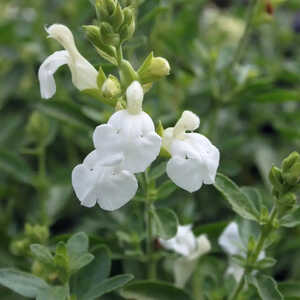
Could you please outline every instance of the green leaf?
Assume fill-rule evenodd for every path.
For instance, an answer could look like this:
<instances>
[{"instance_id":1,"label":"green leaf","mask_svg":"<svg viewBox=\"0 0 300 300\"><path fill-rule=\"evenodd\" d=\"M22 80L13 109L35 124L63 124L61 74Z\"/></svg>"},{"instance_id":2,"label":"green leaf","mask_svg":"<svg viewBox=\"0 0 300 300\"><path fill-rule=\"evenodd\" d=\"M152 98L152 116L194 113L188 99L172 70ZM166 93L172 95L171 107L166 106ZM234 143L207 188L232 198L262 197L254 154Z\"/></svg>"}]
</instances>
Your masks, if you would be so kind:
<instances>
[{"instance_id":1,"label":"green leaf","mask_svg":"<svg viewBox=\"0 0 300 300\"><path fill-rule=\"evenodd\" d=\"M295 210L287 215L280 219L280 225L284 227L290 228L295 227L300 225L300 207L297 207Z\"/></svg>"},{"instance_id":2,"label":"green leaf","mask_svg":"<svg viewBox=\"0 0 300 300\"><path fill-rule=\"evenodd\" d=\"M259 220L259 214L254 205L236 184L224 175L219 173L216 175L216 180L214 185L217 190L222 193L224 197L230 204L235 212L242 217L247 219L254 220Z\"/></svg>"},{"instance_id":3,"label":"green leaf","mask_svg":"<svg viewBox=\"0 0 300 300\"><path fill-rule=\"evenodd\" d=\"M276 282L272 277L264 275L259 275L256 277L251 277L249 281L253 284L262 300L282 300L284 299L281 293L279 292L278 287Z\"/></svg>"},{"instance_id":4,"label":"green leaf","mask_svg":"<svg viewBox=\"0 0 300 300\"><path fill-rule=\"evenodd\" d=\"M80 269L84 267L90 263L94 259L94 255L93 255L89 253L83 253L85 254L81 254L77 257L70 260L70 270L71 272L75 272Z\"/></svg>"},{"instance_id":5,"label":"green leaf","mask_svg":"<svg viewBox=\"0 0 300 300\"><path fill-rule=\"evenodd\" d=\"M81 254L87 252L89 248L89 242L88 237L84 232L80 232L71 236L69 240L67 241L67 245L66 245L68 252L71 256Z\"/></svg>"},{"instance_id":6,"label":"green leaf","mask_svg":"<svg viewBox=\"0 0 300 300\"><path fill-rule=\"evenodd\" d=\"M25 160L23 160L21 156L11 151L0 149L0 171L6 173L21 182L29 184L32 184L34 174Z\"/></svg>"},{"instance_id":7,"label":"green leaf","mask_svg":"<svg viewBox=\"0 0 300 300\"><path fill-rule=\"evenodd\" d=\"M157 193L157 199L162 199L166 198L172 194L176 189L177 188L175 184L172 181L168 180L167 180L158 188Z\"/></svg>"},{"instance_id":8,"label":"green leaf","mask_svg":"<svg viewBox=\"0 0 300 300\"><path fill-rule=\"evenodd\" d=\"M170 284L164 282L154 281L138 281L134 283L127 286L122 290L121 295L123 297L126 299L135 300L168 300L172 299L173 300L191 300L190 296L182 290L177 288Z\"/></svg>"},{"instance_id":9,"label":"green leaf","mask_svg":"<svg viewBox=\"0 0 300 300\"><path fill-rule=\"evenodd\" d=\"M166 171L166 166L167 162L163 162L161 163L157 166L152 169L151 170L149 174L149 180L152 181L157 179L163 175Z\"/></svg>"},{"instance_id":10,"label":"green leaf","mask_svg":"<svg viewBox=\"0 0 300 300\"><path fill-rule=\"evenodd\" d=\"M109 276L111 268L111 262L108 251L107 247L103 246L97 248L93 253L95 258L93 262L80 270L74 279L72 286L74 288L75 292L79 299L84 299L84 295L94 286L95 286L101 282Z\"/></svg>"},{"instance_id":11,"label":"green leaf","mask_svg":"<svg viewBox=\"0 0 300 300\"><path fill-rule=\"evenodd\" d=\"M42 290L38 293L36 300L64 300L67 298L68 294L68 290L66 287L62 286L53 286Z\"/></svg>"},{"instance_id":12,"label":"green leaf","mask_svg":"<svg viewBox=\"0 0 300 300\"><path fill-rule=\"evenodd\" d=\"M284 295L285 299L288 297L299 297L300 300L300 282L293 281L290 281L286 282L278 283L278 287L279 287L281 293Z\"/></svg>"},{"instance_id":13,"label":"green leaf","mask_svg":"<svg viewBox=\"0 0 300 300\"><path fill-rule=\"evenodd\" d=\"M47 264L47 265L51 265L54 264L54 258L49 249L46 247L42 245L38 244L32 244L30 247L32 253L35 257L37 259L41 262Z\"/></svg>"},{"instance_id":14,"label":"green leaf","mask_svg":"<svg viewBox=\"0 0 300 300\"><path fill-rule=\"evenodd\" d=\"M41 279L31 274L13 269L0 269L0 284L4 286L25 297L33 298L37 296L38 292L42 289L48 288L47 283Z\"/></svg>"},{"instance_id":15,"label":"green leaf","mask_svg":"<svg viewBox=\"0 0 300 300\"><path fill-rule=\"evenodd\" d=\"M90 300L95 299L105 294L122 287L134 278L134 276L130 274L122 274L124 275L119 275L106 279L103 281L95 285L84 295L83 299L88 299Z\"/></svg>"},{"instance_id":16,"label":"green leaf","mask_svg":"<svg viewBox=\"0 0 300 300\"><path fill-rule=\"evenodd\" d=\"M159 208L157 209L152 211L154 219L154 229L157 235L161 238L166 240L171 238L176 235L177 231L178 224L178 220L176 214L171 210L167 208Z\"/></svg>"},{"instance_id":17,"label":"green leaf","mask_svg":"<svg viewBox=\"0 0 300 300\"><path fill-rule=\"evenodd\" d=\"M276 264L277 260L271 257L266 257L262 259L257 262L255 267L258 269L264 269L272 267Z\"/></svg>"},{"instance_id":18,"label":"green leaf","mask_svg":"<svg viewBox=\"0 0 300 300\"><path fill-rule=\"evenodd\" d=\"M243 186L245 187L241 187L241 191L246 195L250 202L252 202L258 212L262 211L261 210L262 204L263 203L262 196L258 189L251 187Z\"/></svg>"}]
</instances>

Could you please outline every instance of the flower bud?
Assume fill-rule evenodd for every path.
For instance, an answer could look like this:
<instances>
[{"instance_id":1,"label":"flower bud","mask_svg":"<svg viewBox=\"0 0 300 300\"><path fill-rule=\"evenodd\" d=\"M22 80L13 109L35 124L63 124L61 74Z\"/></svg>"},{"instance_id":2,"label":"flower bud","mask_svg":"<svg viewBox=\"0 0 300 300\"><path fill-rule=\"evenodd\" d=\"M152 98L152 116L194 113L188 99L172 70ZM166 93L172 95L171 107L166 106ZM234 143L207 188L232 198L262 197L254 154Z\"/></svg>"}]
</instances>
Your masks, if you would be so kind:
<instances>
[{"instance_id":1,"label":"flower bud","mask_svg":"<svg viewBox=\"0 0 300 300\"><path fill-rule=\"evenodd\" d=\"M113 27L116 33L120 28L120 27L123 23L124 19L124 15L123 11L121 7L118 2L118 4L116 6L114 11L111 17L111 21L110 23Z\"/></svg>"},{"instance_id":2,"label":"flower bud","mask_svg":"<svg viewBox=\"0 0 300 300\"><path fill-rule=\"evenodd\" d=\"M10 250L14 255L19 256L26 255L29 249L30 241L28 238L24 238L22 239L13 241L10 246Z\"/></svg>"},{"instance_id":3,"label":"flower bud","mask_svg":"<svg viewBox=\"0 0 300 300\"><path fill-rule=\"evenodd\" d=\"M134 13L132 9L128 7L126 7L123 11L124 17L124 21L119 31L120 35L121 42L125 42L124 41L129 39L133 36L135 29L135 18Z\"/></svg>"},{"instance_id":4,"label":"flower bud","mask_svg":"<svg viewBox=\"0 0 300 300\"><path fill-rule=\"evenodd\" d=\"M282 164L282 168L283 172L288 172L296 162L300 160L300 154L295 151L294 151L287 157L283 160Z\"/></svg>"},{"instance_id":5,"label":"flower bud","mask_svg":"<svg viewBox=\"0 0 300 300\"><path fill-rule=\"evenodd\" d=\"M138 71L138 73L143 83L145 83L152 82L170 74L170 66L167 60L161 57L154 57L152 51L148 57L147 57L142 65Z\"/></svg>"},{"instance_id":6,"label":"flower bud","mask_svg":"<svg viewBox=\"0 0 300 300\"><path fill-rule=\"evenodd\" d=\"M269 175L269 179L275 190L281 190L283 183L282 175L281 171L278 167L274 166L273 166L270 171Z\"/></svg>"},{"instance_id":7,"label":"flower bud","mask_svg":"<svg viewBox=\"0 0 300 300\"><path fill-rule=\"evenodd\" d=\"M119 34L115 33L114 32L112 27L109 23L103 22L102 22L100 26L100 36L102 43L106 44L107 45L118 46L120 43L120 38Z\"/></svg>"},{"instance_id":8,"label":"flower bud","mask_svg":"<svg viewBox=\"0 0 300 300\"><path fill-rule=\"evenodd\" d=\"M27 223L25 226L25 236L29 238L32 243L36 243L37 242L43 244L48 240L49 236L49 231L48 227L39 225L32 225Z\"/></svg>"},{"instance_id":9,"label":"flower bud","mask_svg":"<svg viewBox=\"0 0 300 300\"><path fill-rule=\"evenodd\" d=\"M104 97L109 98L113 98L121 94L121 87L119 82L117 78L112 75L109 75L109 76L104 82L102 86L102 93Z\"/></svg>"},{"instance_id":10,"label":"flower bud","mask_svg":"<svg viewBox=\"0 0 300 300\"><path fill-rule=\"evenodd\" d=\"M295 152L292 152L288 157L283 160L282 164L283 178L289 185L293 186L299 183L300 181L300 157L299 153Z\"/></svg>"}]
</instances>

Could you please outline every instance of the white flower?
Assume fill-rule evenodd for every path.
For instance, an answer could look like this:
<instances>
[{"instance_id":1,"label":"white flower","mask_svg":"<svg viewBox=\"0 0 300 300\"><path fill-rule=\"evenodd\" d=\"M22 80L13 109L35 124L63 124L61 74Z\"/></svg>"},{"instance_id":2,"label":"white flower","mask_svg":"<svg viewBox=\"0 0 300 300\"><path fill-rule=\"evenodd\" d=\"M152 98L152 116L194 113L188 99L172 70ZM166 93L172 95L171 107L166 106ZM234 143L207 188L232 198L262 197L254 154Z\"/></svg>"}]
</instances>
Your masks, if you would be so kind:
<instances>
[{"instance_id":1,"label":"white flower","mask_svg":"<svg viewBox=\"0 0 300 300\"><path fill-rule=\"evenodd\" d=\"M156 134L153 122L149 115L142 111L143 90L139 82L135 81L128 87L126 92L127 102L127 109L121 110L114 113L106 124L98 126L95 131L93 137L95 147L100 160L107 165L113 165L117 161L122 160L124 169L134 173L143 172L155 159L160 152L161 140L160 136Z\"/></svg>"},{"instance_id":2,"label":"white flower","mask_svg":"<svg viewBox=\"0 0 300 300\"><path fill-rule=\"evenodd\" d=\"M58 41L66 50L57 51L48 57L42 64L39 69L38 75L40 84L41 97L47 99L51 98L55 94L56 90L55 80L53 75L59 67L65 64L69 66L71 72L73 84L80 90L91 89L97 89L97 77L98 73L96 69L81 55L76 47L72 33L67 26L59 24L54 24L46 29L50 37Z\"/></svg>"},{"instance_id":3,"label":"white flower","mask_svg":"<svg viewBox=\"0 0 300 300\"><path fill-rule=\"evenodd\" d=\"M175 126L176 127L168 128L164 131L163 142L163 146L172 156L167 165L167 174L176 185L190 192L193 192L201 188L202 184L210 184L214 183L220 157L219 150L203 135L196 133L186 133L186 131L192 131L198 128L201 120L193 113L185 110Z\"/></svg>"},{"instance_id":4,"label":"white flower","mask_svg":"<svg viewBox=\"0 0 300 300\"><path fill-rule=\"evenodd\" d=\"M244 246L239 234L238 226L236 222L231 222L225 229L221 235L219 239L219 243L220 245L228 255L232 256L233 255L240 255L244 257L246 257L246 249ZM243 268L240 266L236 264L231 261L227 269L226 273L229 275L233 275L236 281L239 282L242 276L243 272ZM258 259L262 259L266 256L264 251L259 254Z\"/></svg>"},{"instance_id":5,"label":"white flower","mask_svg":"<svg viewBox=\"0 0 300 300\"><path fill-rule=\"evenodd\" d=\"M210 243L205 234L198 237L195 236L191 229L191 225L186 225L184 226L179 226L177 232L176 236L171 239L167 240L160 239L160 244L166 249L174 251L182 256L175 261L174 266L174 270L175 282L178 287L183 287L194 271L197 265L197 260L203 255L210 251L211 247Z\"/></svg>"},{"instance_id":6,"label":"white flower","mask_svg":"<svg viewBox=\"0 0 300 300\"><path fill-rule=\"evenodd\" d=\"M138 186L135 176L121 167L122 162L117 163L115 166L103 166L97 155L95 149L86 157L82 164L78 165L73 169L72 176L72 184L75 192L82 205L88 207L93 207L97 202L102 209L110 211L116 210L126 204L129 200L133 198L137 190Z\"/></svg>"}]
</instances>

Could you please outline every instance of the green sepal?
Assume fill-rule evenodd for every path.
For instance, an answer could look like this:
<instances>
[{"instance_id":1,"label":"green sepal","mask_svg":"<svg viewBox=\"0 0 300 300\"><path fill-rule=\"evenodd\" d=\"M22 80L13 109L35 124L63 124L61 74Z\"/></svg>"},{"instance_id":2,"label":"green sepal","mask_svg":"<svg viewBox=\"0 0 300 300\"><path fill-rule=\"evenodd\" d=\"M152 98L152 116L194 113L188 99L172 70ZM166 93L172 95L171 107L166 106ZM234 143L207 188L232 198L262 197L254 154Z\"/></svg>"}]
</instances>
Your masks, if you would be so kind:
<instances>
[{"instance_id":1,"label":"green sepal","mask_svg":"<svg viewBox=\"0 0 300 300\"><path fill-rule=\"evenodd\" d=\"M136 80L139 81L139 77L137 73L133 68L129 61L122 59L121 63L120 64L120 76L121 84L124 89L128 89L127 88L132 82Z\"/></svg>"}]
</instances>

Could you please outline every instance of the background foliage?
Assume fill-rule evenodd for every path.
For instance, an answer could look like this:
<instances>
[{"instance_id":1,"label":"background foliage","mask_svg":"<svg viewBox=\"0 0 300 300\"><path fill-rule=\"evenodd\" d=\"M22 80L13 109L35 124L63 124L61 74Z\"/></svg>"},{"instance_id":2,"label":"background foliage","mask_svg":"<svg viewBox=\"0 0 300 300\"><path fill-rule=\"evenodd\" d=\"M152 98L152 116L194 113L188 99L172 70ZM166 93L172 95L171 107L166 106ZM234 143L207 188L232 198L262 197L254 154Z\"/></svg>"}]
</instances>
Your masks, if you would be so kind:
<instances>
[{"instance_id":1,"label":"background foliage","mask_svg":"<svg viewBox=\"0 0 300 300\"><path fill-rule=\"evenodd\" d=\"M137 67L152 49L155 55L166 57L171 65L171 75L157 83L146 97L143 108L156 120L161 120L165 127L172 125L184 109L192 110L201 117L201 132L208 135L221 152L220 171L234 179L239 185L256 185L268 199L270 195L267 176L272 163L278 164L289 152L299 149L300 125L300 3L296 0L290 0L277 7L272 15L263 12L255 21L255 28L239 65L235 66L231 75L225 73L224 66L231 60L245 24L247 0L172 0L139 0L137 30L133 39L126 44L125 55ZM130 273L141 279L145 278L140 263L128 258L138 250L137 246L144 231L142 220L138 218L140 202L131 201L127 206L113 213L107 213L97 208L89 209L81 207L71 188L70 176L72 169L92 148L91 134L96 125L106 121L112 112L101 103L79 93L72 85L68 68L63 68L56 74L57 92L54 98L48 101L41 100L37 78L37 70L42 61L52 52L60 49L57 43L46 38L44 24L63 23L72 29L81 53L96 67L101 65L106 72L115 73L114 69L99 57L85 38L81 26L92 23L95 18L95 12L88 0L67 1L2 0L0 4L0 234L0 266L29 270L33 259L18 251L17 241L24 241L24 227L26 223L41 224L40 214L43 204L50 220L50 244L67 239L69 233L83 231L89 234L91 247L106 243L109 247L113 258L111 275ZM213 242L213 251L202 261L200 273L205 288L210 292L211 299L222 299L222 274L226 266L226 260L216 241L222 230L234 215L227 203L212 187L206 186L192 195L170 186L160 195L159 206L172 208L177 214L181 223L194 223L196 234L206 233ZM288 234L283 230L276 236L277 241L270 250L278 262L272 274L279 282L286 282L279 287L288 296L300 296L299 288L295 282L300 282L299 228L295 227ZM35 133L28 126L32 112L40 112L45 120L45 133L42 137L47 146L46 155L46 177L38 161L39 156L29 150L36 141ZM23 299L4 288L0 288L1 299ZM47 195L43 195L43 179L51 187ZM119 299L117 295L109 294L106 299ZM171 275L165 272L162 279L170 279Z\"/></svg>"}]
</instances>

